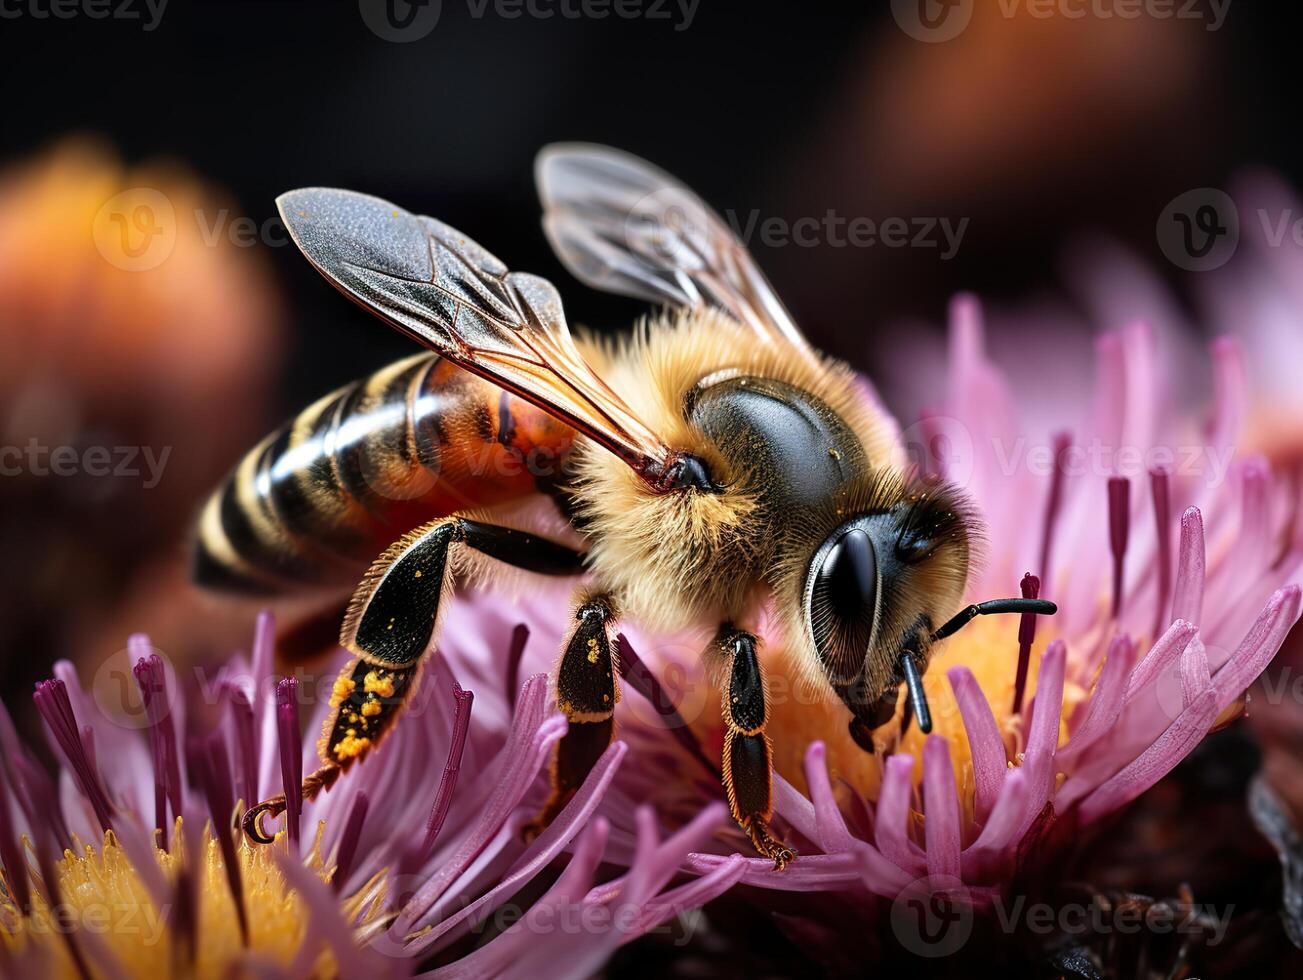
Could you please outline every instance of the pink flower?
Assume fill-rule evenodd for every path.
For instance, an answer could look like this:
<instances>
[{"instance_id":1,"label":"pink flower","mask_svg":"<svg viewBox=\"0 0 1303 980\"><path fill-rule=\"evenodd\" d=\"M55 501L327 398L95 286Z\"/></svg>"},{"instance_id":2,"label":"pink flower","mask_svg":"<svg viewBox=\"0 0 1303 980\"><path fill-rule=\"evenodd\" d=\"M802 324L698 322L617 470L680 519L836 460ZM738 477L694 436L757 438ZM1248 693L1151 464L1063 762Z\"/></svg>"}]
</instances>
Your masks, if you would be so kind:
<instances>
[{"instance_id":1,"label":"pink flower","mask_svg":"<svg viewBox=\"0 0 1303 980\"><path fill-rule=\"evenodd\" d=\"M979 904L1000 895L1028 855L1048 852L1130 802L1173 769L1209 731L1239 713L1244 691L1265 668L1300 613L1300 548L1289 523L1292 502L1263 459L1235 455L1248 390L1237 345L1223 339L1212 344L1215 397L1205 420L1174 410L1165 393L1181 387L1183 377L1164 377L1151 332L1137 325L1097 340L1093 403L1045 403L1030 428L1020 421L1017 389L986 356L977 303L964 297L954 304L944 400L902 435L916 462L963 486L981 515L988 545L968 584L972 601L1008 594L1020 584L1056 600L1060 613L1032 624L997 618L980 621L946 642L925 678L936 726L929 737L911 728L887 756L865 754L846 735L846 712L832 697L806 697L788 677L783 651L766 642L777 828L801 855L780 873L729 827L683 861L685 871L708 876L741 863L741 882L764 890L833 893L855 906L939 889ZM648 637L629 624L624 633L638 658L617 716L617 733L630 754L598 808L612 826L609 858L632 862L636 804L653 799L662 818L681 821L722 797L717 768L721 735L717 699L695 662L706 636ZM441 648L481 689L491 688L513 625L524 620L532 630L524 660L527 669L545 669L560 648L568 617L563 593L530 589L516 608L483 596L455 608Z\"/></svg>"},{"instance_id":2,"label":"pink flower","mask_svg":"<svg viewBox=\"0 0 1303 980\"><path fill-rule=\"evenodd\" d=\"M545 676L525 679L510 711L492 700L484 711L436 654L403 723L382 748L332 790L307 804L295 797L275 845L251 847L235 827L236 800L259 799L299 784L304 767L316 767L314 740L302 738L301 714L310 732L320 731L337 667L277 681L271 671L271 618L261 617L250 661L236 655L213 679L196 670L197 697L183 698L177 676L140 635L132 638L128 653L142 702L112 682L129 676L107 664L96 677L118 696L84 690L71 663L56 664L54 679L38 685L35 699L60 768L52 782L0 707L0 854L6 889L0 900L0 963L17 974L122 977L249 972L262 976L412 976L497 976L532 964L567 962L580 974L595 971L616 948L725 891L739 875L738 861L671 888L676 870L727 815L722 805L709 805L664 841L649 807L630 815L636 825L629 871L614 878L598 875L612 828L595 812L627 758L626 745L612 745L568 808L531 843L520 834L549 791L543 770L567 723L552 707ZM533 881L541 895L520 908L517 893ZM574 853L558 876L551 862L567 847Z\"/></svg>"}]
</instances>

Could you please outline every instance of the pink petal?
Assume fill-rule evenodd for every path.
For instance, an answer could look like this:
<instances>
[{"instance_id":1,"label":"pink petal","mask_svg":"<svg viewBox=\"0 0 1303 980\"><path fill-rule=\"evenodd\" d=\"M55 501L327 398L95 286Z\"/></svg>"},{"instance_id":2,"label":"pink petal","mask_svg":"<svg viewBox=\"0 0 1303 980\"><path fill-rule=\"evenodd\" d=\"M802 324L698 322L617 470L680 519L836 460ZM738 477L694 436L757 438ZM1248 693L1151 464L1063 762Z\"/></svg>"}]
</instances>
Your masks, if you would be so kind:
<instances>
[{"instance_id":1,"label":"pink petal","mask_svg":"<svg viewBox=\"0 0 1303 980\"><path fill-rule=\"evenodd\" d=\"M1185 511L1181 520L1181 530L1176 582L1173 595L1172 617L1196 624L1201 623L1206 569L1205 540L1202 516L1198 508L1192 507Z\"/></svg>"},{"instance_id":2,"label":"pink petal","mask_svg":"<svg viewBox=\"0 0 1303 980\"><path fill-rule=\"evenodd\" d=\"M988 702L975 677L967 667L957 666L946 673L958 704L967 734L972 761L975 786L975 817L980 822L991 812L1008 771L1008 762L1005 745Z\"/></svg>"},{"instance_id":3,"label":"pink petal","mask_svg":"<svg viewBox=\"0 0 1303 980\"><path fill-rule=\"evenodd\" d=\"M833 854L801 854L781 872L775 870L771 859L742 857L742 881L745 884L778 891L809 891L816 892L834 890L859 883L863 875L861 856L858 850ZM683 862L683 870L700 875L711 873L738 856L694 853L688 855ZM899 871L893 863L884 860L875 870L888 875ZM910 880L915 876L907 875L905 880Z\"/></svg>"},{"instance_id":4,"label":"pink petal","mask_svg":"<svg viewBox=\"0 0 1303 980\"><path fill-rule=\"evenodd\" d=\"M1123 685L1134 651L1130 637L1122 635L1114 637L1083 718L1065 746L1058 750L1057 756L1066 766L1083 751L1094 744L1112 729L1121 711L1123 695Z\"/></svg>"},{"instance_id":5,"label":"pink petal","mask_svg":"<svg viewBox=\"0 0 1303 980\"><path fill-rule=\"evenodd\" d=\"M1280 647L1299 615L1300 603L1300 586L1290 585L1275 592L1237 649L1211 680L1217 697L1217 710L1221 711L1233 702L1267 666Z\"/></svg>"},{"instance_id":6,"label":"pink petal","mask_svg":"<svg viewBox=\"0 0 1303 980\"><path fill-rule=\"evenodd\" d=\"M477 824L464 834L461 844L453 855L443 862L419 890L390 929L394 935L404 935L426 914L447 888L471 863L506 821L509 814L517 806L545 763L551 747L564 733L564 719L557 716L559 724L545 724L543 720L549 685L546 675L534 675L525 683L507 744L501 752L501 771L494 793L481 810ZM546 836L546 831L534 845Z\"/></svg>"},{"instance_id":7,"label":"pink petal","mask_svg":"<svg viewBox=\"0 0 1303 980\"><path fill-rule=\"evenodd\" d=\"M1081 804L1080 819L1083 824L1089 824L1124 805L1141 794L1169 772L1194 748L1207 732L1217 714L1216 690L1206 690L1138 757L1085 798Z\"/></svg>"},{"instance_id":8,"label":"pink petal","mask_svg":"<svg viewBox=\"0 0 1303 980\"><path fill-rule=\"evenodd\" d=\"M1051 796L1053 789L1055 769L1054 765L1059 733L1062 704L1066 646L1062 640L1055 640L1047 648L1040 663L1031 723L1021 768L1027 775L1030 791L1019 835L1025 834Z\"/></svg>"},{"instance_id":9,"label":"pink petal","mask_svg":"<svg viewBox=\"0 0 1303 980\"><path fill-rule=\"evenodd\" d=\"M978 837L962 854L963 877L967 880L982 876L988 868L1004 859L1019 841L1017 835L1028 806L1030 787L1026 774L1020 770L1014 770L1009 775L987 821Z\"/></svg>"},{"instance_id":10,"label":"pink petal","mask_svg":"<svg viewBox=\"0 0 1303 980\"><path fill-rule=\"evenodd\" d=\"M953 766L947 740L940 736L927 737L923 753L923 776L925 807L925 836L927 867L930 876L956 876L960 873L961 835L961 815Z\"/></svg>"},{"instance_id":11,"label":"pink petal","mask_svg":"<svg viewBox=\"0 0 1303 980\"><path fill-rule=\"evenodd\" d=\"M499 901L517 890L547 866L584 827L601 800L627 750L625 743L617 741L607 749L574 797L556 818L530 846L508 873L501 878L489 892L442 921L405 947L410 954L418 953L462 923L477 921L476 912L495 909ZM432 903L426 900L427 887L423 887L404 910L390 931L390 936L395 939L408 933L426 917Z\"/></svg>"},{"instance_id":12,"label":"pink petal","mask_svg":"<svg viewBox=\"0 0 1303 980\"><path fill-rule=\"evenodd\" d=\"M893 755L885 762L876 813L875 841L882 854L902 868L921 872L924 867L923 857L909 838L908 829L911 808L912 786L910 777L914 761L911 755Z\"/></svg>"},{"instance_id":13,"label":"pink petal","mask_svg":"<svg viewBox=\"0 0 1303 980\"><path fill-rule=\"evenodd\" d=\"M804 762L804 769L814 809L819 845L826 854L847 850L851 847L852 839L841 812L836 803L826 765L826 751L823 741L812 741L808 747Z\"/></svg>"},{"instance_id":14,"label":"pink petal","mask_svg":"<svg viewBox=\"0 0 1303 980\"><path fill-rule=\"evenodd\" d=\"M1142 691L1153 683L1163 672L1184 650L1198 630L1191 622L1177 618L1136 666L1129 676L1123 701L1124 707Z\"/></svg>"}]
</instances>

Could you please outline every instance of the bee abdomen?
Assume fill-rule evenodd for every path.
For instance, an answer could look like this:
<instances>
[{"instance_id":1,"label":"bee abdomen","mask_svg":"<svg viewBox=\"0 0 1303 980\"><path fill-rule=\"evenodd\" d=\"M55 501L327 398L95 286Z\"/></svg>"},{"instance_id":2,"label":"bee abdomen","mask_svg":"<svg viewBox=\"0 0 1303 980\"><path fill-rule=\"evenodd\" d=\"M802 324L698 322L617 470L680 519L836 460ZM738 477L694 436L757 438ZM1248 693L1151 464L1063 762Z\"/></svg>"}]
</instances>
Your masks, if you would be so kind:
<instances>
[{"instance_id":1,"label":"bee abdomen","mask_svg":"<svg viewBox=\"0 0 1303 980\"><path fill-rule=\"evenodd\" d=\"M530 404L430 353L397 362L314 403L252 450L208 502L200 520L193 575L201 585L262 593L353 581L381 549L411 528L461 509L489 506L532 494L556 481L576 433Z\"/></svg>"}]
</instances>

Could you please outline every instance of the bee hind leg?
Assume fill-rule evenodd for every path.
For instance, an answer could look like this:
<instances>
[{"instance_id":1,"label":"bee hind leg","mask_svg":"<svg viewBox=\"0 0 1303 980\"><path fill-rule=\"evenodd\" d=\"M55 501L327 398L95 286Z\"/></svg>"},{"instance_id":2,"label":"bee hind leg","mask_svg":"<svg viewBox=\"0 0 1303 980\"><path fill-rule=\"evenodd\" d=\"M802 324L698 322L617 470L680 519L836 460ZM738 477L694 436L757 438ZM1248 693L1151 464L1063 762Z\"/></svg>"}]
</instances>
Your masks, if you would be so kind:
<instances>
[{"instance_id":1,"label":"bee hind leg","mask_svg":"<svg viewBox=\"0 0 1303 980\"><path fill-rule=\"evenodd\" d=\"M708 655L708 661L721 678L722 710L727 729L723 753L722 779L733 817L748 836L758 853L773 861L776 869L781 870L796 857L795 851L772 836L768 825L772 814L772 750L765 728L767 721L763 672L757 654L757 641L754 635L725 623L718 633Z\"/></svg>"},{"instance_id":2,"label":"bee hind leg","mask_svg":"<svg viewBox=\"0 0 1303 980\"><path fill-rule=\"evenodd\" d=\"M547 575L573 575L583 571L582 556L573 550L524 532L452 515L415 529L390 547L372 564L352 598L341 630L340 645L356 654L337 677L331 697L332 711L318 747L324 765L303 780L302 795L307 801L332 785L341 773L372 750L390 730L416 687L420 664L436 633L439 610L449 583L449 560L454 548L464 548L524 570ZM253 806L241 820L247 835L257 844L271 840L260 826L263 816L277 816L287 808L283 794Z\"/></svg>"}]
</instances>

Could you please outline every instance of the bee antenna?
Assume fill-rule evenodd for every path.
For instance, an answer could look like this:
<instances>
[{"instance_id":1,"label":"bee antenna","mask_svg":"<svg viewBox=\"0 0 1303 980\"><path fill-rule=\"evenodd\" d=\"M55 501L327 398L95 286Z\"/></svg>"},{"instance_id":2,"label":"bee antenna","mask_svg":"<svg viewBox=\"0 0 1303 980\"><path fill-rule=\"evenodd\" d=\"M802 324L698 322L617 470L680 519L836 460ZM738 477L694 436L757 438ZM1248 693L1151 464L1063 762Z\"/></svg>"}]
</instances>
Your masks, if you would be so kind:
<instances>
[{"instance_id":1,"label":"bee antenna","mask_svg":"<svg viewBox=\"0 0 1303 980\"><path fill-rule=\"evenodd\" d=\"M924 687L919 669L912 652L906 651L901 655L900 662L908 692L907 707L912 708L920 732L927 735L932 729L932 721Z\"/></svg>"},{"instance_id":2,"label":"bee antenna","mask_svg":"<svg viewBox=\"0 0 1303 980\"><path fill-rule=\"evenodd\" d=\"M934 632L931 638L934 642L944 639L954 634L978 616L1007 613L1052 615L1057 612L1057 605L1049 600L1026 598L1007 598L990 600L968 606L953 617Z\"/></svg>"}]
</instances>

